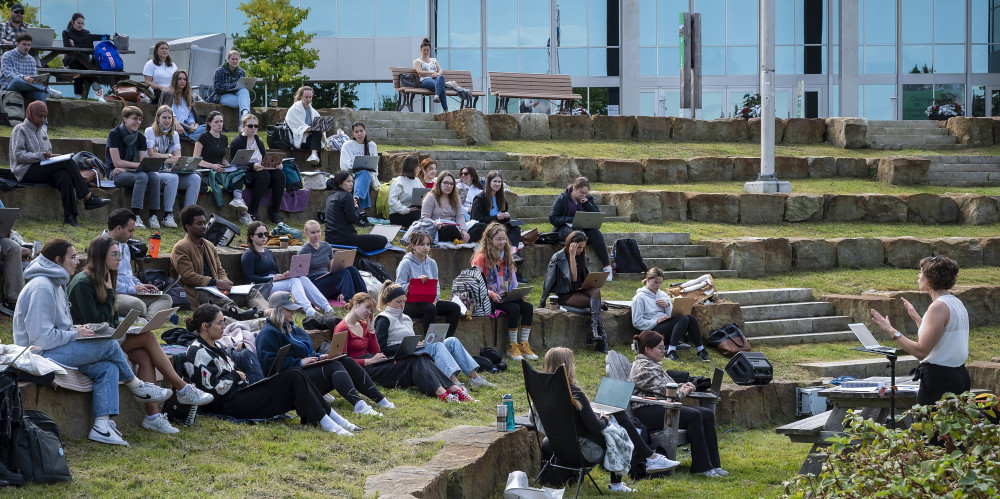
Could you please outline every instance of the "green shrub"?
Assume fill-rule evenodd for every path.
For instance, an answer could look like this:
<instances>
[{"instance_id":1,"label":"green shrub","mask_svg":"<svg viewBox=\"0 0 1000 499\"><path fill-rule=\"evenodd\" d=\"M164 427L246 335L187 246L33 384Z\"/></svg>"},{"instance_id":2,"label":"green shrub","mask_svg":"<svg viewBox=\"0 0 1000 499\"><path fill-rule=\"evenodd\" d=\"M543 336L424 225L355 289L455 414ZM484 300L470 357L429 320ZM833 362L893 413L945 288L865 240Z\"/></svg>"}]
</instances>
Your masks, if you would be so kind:
<instances>
[{"instance_id":1,"label":"green shrub","mask_svg":"<svg viewBox=\"0 0 1000 499\"><path fill-rule=\"evenodd\" d=\"M879 497L917 498L943 497L964 498L991 498L1000 495L998 484L1000 477L1000 428L995 424L997 408L991 404L977 402L971 392L956 396L949 394L935 406L916 406L907 414L914 422L908 429L891 430L880 423L862 418L860 413L849 413L844 436L827 439L832 444L821 455L828 456L819 475L799 475L786 484L786 498Z\"/></svg>"}]
</instances>

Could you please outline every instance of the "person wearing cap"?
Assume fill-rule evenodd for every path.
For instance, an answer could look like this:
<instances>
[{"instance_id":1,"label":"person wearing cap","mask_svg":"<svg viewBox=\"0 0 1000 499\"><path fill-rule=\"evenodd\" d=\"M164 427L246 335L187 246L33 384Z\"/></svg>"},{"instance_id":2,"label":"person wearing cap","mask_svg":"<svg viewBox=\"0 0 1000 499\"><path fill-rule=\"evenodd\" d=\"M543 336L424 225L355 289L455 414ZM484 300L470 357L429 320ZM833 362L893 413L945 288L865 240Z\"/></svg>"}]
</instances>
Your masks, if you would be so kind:
<instances>
[{"instance_id":1,"label":"person wearing cap","mask_svg":"<svg viewBox=\"0 0 1000 499\"><path fill-rule=\"evenodd\" d=\"M16 3L11 6L10 15L7 21L0 24L0 43L5 44L13 44L16 36L19 34L26 32L27 28L35 27L32 24L24 22L25 9L21 3Z\"/></svg>"},{"instance_id":2,"label":"person wearing cap","mask_svg":"<svg viewBox=\"0 0 1000 499\"><path fill-rule=\"evenodd\" d=\"M291 345L278 371L301 368L318 391L325 394L335 389L348 402L353 405L355 414L383 416L359 396L359 392L376 403L379 408L390 409L395 407L379 390L370 376L353 358L345 356L337 360L326 361L330 356L314 350L310 337L303 329L295 326L294 312L303 308L287 291L273 292L268 302L269 308L265 324L256 338L256 349L261 366L271 366L275 361L278 350L286 345ZM338 424L353 432L353 426L350 422L338 420L339 415L333 418Z\"/></svg>"}]
</instances>

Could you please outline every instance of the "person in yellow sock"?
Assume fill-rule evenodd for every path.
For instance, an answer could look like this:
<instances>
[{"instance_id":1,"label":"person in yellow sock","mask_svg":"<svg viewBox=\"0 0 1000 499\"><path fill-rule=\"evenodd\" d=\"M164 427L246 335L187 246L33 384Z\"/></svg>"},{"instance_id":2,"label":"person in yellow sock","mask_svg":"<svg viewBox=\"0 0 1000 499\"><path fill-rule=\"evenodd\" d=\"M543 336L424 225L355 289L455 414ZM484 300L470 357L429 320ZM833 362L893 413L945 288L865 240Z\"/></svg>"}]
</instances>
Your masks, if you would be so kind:
<instances>
[{"instance_id":1,"label":"person in yellow sock","mask_svg":"<svg viewBox=\"0 0 1000 499\"><path fill-rule=\"evenodd\" d=\"M513 258L513 251L508 241L505 226L494 221L488 225L483 234L482 242L471 260L471 265L480 269L483 273L493 311L503 311L507 316L509 340L508 356L516 361L525 358L536 361L539 357L532 352L527 340L533 317L533 307L523 297L515 300L504 300L508 293L518 286ZM521 341L518 343L518 332L519 328Z\"/></svg>"},{"instance_id":2,"label":"person in yellow sock","mask_svg":"<svg viewBox=\"0 0 1000 499\"><path fill-rule=\"evenodd\" d=\"M531 330L530 326L522 326L520 330L520 341L519 346L521 355L529 360L537 360L538 356L531 350L528 339Z\"/></svg>"}]
</instances>

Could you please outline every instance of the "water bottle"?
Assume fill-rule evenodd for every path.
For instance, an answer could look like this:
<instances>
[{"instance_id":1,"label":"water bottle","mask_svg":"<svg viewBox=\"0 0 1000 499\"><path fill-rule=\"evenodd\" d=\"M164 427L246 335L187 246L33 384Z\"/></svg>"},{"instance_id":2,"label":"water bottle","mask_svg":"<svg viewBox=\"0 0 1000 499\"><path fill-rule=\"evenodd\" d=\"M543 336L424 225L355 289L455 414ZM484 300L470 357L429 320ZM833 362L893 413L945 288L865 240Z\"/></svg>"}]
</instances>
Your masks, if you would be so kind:
<instances>
[{"instance_id":1,"label":"water bottle","mask_svg":"<svg viewBox=\"0 0 1000 499\"><path fill-rule=\"evenodd\" d=\"M507 431L515 431L514 414L514 407L513 398L511 394L505 394L502 399L502 403L507 406Z\"/></svg>"},{"instance_id":2,"label":"water bottle","mask_svg":"<svg viewBox=\"0 0 1000 499\"><path fill-rule=\"evenodd\" d=\"M187 416L185 420L185 426L192 426L195 421L199 406L192 405L189 410Z\"/></svg>"},{"instance_id":3,"label":"water bottle","mask_svg":"<svg viewBox=\"0 0 1000 499\"><path fill-rule=\"evenodd\" d=\"M155 233L150 236L149 245L149 255L157 259L161 240L161 237L159 233Z\"/></svg>"}]
</instances>

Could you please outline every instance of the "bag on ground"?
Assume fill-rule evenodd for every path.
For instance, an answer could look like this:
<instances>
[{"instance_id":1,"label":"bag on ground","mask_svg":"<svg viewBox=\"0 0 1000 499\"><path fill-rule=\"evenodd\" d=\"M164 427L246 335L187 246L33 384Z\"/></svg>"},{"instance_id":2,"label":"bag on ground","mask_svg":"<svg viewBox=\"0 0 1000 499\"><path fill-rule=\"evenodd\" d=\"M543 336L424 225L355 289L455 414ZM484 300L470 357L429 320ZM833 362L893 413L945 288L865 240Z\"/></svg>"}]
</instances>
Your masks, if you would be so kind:
<instances>
[{"instance_id":1,"label":"bag on ground","mask_svg":"<svg viewBox=\"0 0 1000 499\"><path fill-rule=\"evenodd\" d=\"M290 158L285 158L282 163L283 171L286 181L286 191L291 192L300 190L304 188L301 172L294 160ZM274 204L275 200L272 200L272 204ZM279 199L277 203L281 203Z\"/></svg>"},{"instance_id":2,"label":"bag on ground","mask_svg":"<svg viewBox=\"0 0 1000 499\"><path fill-rule=\"evenodd\" d=\"M72 480L58 426L46 415L40 411L22 410L22 418L12 430L11 449L13 456L13 464L27 479L37 483L52 483Z\"/></svg>"},{"instance_id":3,"label":"bag on ground","mask_svg":"<svg viewBox=\"0 0 1000 499\"><path fill-rule=\"evenodd\" d=\"M4 90L0 92L0 122L6 126L15 126L21 123L25 120L25 103L21 92Z\"/></svg>"},{"instance_id":4,"label":"bag on ground","mask_svg":"<svg viewBox=\"0 0 1000 499\"><path fill-rule=\"evenodd\" d=\"M360 257L355 259L355 267L360 271L364 271L369 273L374 277L379 280L380 283L389 280L393 280L389 272L384 266L377 262L363 257Z\"/></svg>"},{"instance_id":5,"label":"bag on ground","mask_svg":"<svg viewBox=\"0 0 1000 499\"><path fill-rule=\"evenodd\" d=\"M460 272L453 281L452 288L452 296L457 296L467 308L469 317L480 317L489 315L492 311L492 307L485 281L481 270L477 267L470 267Z\"/></svg>"},{"instance_id":6,"label":"bag on ground","mask_svg":"<svg viewBox=\"0 0 1000 499\"><path fill-rule=\"evenodd\" d=\"M642 258L637 241L633 238L622 238L615 241L612 254L615 273L645 273L648 269Z\"/></svg>"},{"instance_id":7,"label":"bag on ground","mask_svg":"<svg viewBox=\"0 0 1000 499\"><path fill-rule=\"evenodd\" d=\"M750 351L751 347L750 343L736 323L731 324L710 332L707 343L717 348L725 357L730 357L742 351Z\"/></svg>"}]
</instances>

